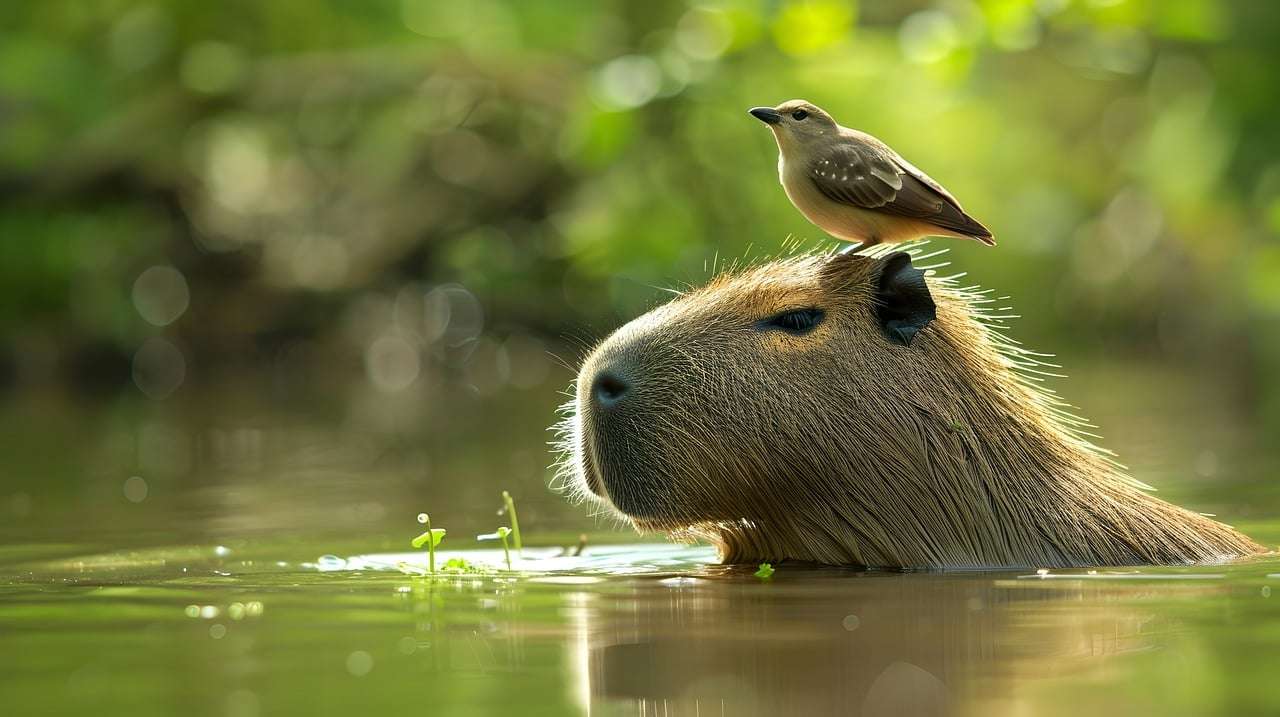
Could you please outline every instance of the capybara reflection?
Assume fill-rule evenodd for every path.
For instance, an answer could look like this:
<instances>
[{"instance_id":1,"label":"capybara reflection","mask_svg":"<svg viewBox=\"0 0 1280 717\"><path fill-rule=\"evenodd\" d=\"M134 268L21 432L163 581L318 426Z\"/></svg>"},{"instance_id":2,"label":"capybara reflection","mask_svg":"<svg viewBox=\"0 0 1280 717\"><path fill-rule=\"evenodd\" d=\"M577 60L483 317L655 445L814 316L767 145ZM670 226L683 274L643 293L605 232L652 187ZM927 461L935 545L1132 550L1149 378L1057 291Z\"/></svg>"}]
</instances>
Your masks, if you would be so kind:
<instances>
[{"instance_id":1,"label":"capybara reflection","mask_svg":"<svg viewBox=\"0 0 1280 717\"><path fill-rule=\"evenodd\" d=\"M805 254L728 272L623 326L598 346L582 365L567 419L561 424L564 477L579 495L604 501L641 529L712 540L728 563L791 559L843 565L930 568L1175 564L1220 561L1259 552L1263 548L1225 524L1157 499L1088 441L1067 406L1026 379L1040 365L1037 356L1001 335L999 321L985 312L983 295L914 268L910 253L882 255Z\"/></svg>"}]
</instances>

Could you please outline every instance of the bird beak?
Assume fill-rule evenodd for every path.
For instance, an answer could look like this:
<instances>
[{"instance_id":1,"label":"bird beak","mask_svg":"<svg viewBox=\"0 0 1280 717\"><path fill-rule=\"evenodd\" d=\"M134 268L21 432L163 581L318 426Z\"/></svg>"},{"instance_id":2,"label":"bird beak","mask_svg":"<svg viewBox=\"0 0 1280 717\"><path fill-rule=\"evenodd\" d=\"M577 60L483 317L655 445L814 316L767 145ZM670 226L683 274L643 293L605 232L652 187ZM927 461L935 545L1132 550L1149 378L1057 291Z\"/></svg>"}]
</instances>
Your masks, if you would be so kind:
<instances>
[{"instance_id":1,"label":"bird beak","mask_svg":"<svg viewBox=\"0 0 1280 717\"><path fill-rule=\"evenodd\" d=\"M751 115L768 124L778 124L782 122L782 115L775 109L767 107L755 107L748 110Z\"/></svg>"}]
</instances>

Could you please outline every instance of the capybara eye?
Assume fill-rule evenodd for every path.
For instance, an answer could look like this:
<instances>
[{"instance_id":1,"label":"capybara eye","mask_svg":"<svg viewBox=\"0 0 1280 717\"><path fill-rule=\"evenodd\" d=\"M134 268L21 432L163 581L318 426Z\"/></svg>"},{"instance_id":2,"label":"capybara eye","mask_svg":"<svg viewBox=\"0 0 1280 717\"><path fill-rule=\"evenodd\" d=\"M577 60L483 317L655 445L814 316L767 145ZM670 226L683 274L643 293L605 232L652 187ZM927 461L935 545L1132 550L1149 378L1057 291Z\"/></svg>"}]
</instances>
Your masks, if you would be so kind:
<instances>
[{"instance_id":1,"label":"capybara eye","mask_svg":"<svg viewBox=\"0 0 1280 717\"><path fill-rule=\"evenodd\" d=\"M807 117L809 113L801 108L800 110L793 111L792 116L797 121L803 120Z\"/></svg>"},{"instance_id":2,"label":"capybara eye","mask_svg":"<svg viewBox=\"0 0 1280 717\"><path fill-rule=\"evenodd\" d=\"M825 316L825 312L817 308L807 308L782 312L758 322L760 328L770 330L781 330L794 335L803 335L809 333L821 323Z\"/></svg>"}]
</instances>

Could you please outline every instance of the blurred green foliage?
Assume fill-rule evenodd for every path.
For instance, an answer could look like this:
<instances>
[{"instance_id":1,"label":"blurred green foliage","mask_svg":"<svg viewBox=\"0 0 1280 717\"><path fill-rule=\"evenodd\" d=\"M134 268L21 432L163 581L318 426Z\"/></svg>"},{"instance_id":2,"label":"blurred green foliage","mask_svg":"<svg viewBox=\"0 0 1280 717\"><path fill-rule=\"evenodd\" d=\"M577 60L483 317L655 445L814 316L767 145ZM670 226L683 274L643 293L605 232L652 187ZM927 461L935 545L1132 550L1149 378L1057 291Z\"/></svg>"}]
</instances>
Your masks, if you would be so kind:
<instances>
[{"instance_id":1,"label":"blurred green foliage","mask_svg":"<svg viewBox=\"0 0 1280 717\"><path fill-rule=\"evenodd\" d=\"M365 369L392 390L414 380L420 364L462 367L481 356L505 381L522 356L564 336L598 336L661 298L661 287L702 280L716 261L775 253L788 235L827 241L790 206L777 184L774 142L744 109L802 96L828 108L842 123L872 132L948 186L1001 241L995 250L950 241L953 268L1011 298L1023 317L1017 334L1053 351L1154 353L1234 374L1246 404L1280 428L1280 240L1280 127L1273 115L1280 92L1280 4L1247 0L1059 0L576 2L353 0L200 3L121 0L20 0L0 5L0 330L11 373L20 381L106 373L173 383L158 349L138 368L144 342L161 336L187 358L187 375L214 379L220 371ZM176 267L178 285L161 274L138 280L150 266Z\"/></svg>"}]
</instances>

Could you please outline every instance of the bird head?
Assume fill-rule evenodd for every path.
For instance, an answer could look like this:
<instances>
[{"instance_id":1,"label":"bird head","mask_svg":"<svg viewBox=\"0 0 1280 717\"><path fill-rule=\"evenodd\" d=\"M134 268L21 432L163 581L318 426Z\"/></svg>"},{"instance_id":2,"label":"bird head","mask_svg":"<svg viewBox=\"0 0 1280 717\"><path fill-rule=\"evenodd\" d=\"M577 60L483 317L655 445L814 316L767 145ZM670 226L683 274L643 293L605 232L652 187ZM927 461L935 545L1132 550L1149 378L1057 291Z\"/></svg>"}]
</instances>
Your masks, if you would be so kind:
<instances>
[{"instance_id":1,"label":"bird head","mask_svg":"<svg viewBox=\"0 0 1280 717\"><path fill-rule=\"evenodd\" d=\"M768 125L773 132L780 147L807 143L835 133L839 126L827 112L806 100L796 99L784 102L774 107L754 107L749 110L750 114Z\"/></svg>"}]
</instances>

